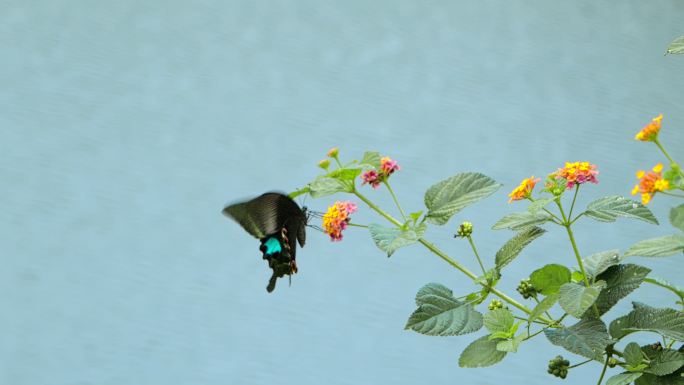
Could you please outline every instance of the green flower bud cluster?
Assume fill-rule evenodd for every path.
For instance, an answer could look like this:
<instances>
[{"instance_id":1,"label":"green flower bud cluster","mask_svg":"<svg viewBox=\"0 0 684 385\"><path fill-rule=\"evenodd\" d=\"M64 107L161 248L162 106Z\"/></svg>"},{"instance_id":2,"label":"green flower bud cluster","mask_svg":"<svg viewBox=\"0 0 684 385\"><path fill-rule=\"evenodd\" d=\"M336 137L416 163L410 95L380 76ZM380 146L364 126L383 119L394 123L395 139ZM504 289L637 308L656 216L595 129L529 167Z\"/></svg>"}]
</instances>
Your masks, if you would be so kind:
<instances>
[{"instance_id":1,"label":"green flower bud cluster","mask_svg":"<svg viewBox=\"0 0 684 385\"><path fill-rule=\"evenodd\" d=\"M489 304L487 309L492 310L504 308L504 306L503 302L497 299L493 299Z\"/></svg>"},{"instance_id":2,"label":"green flower bud cluster","mask_svg":"<svg viewBox=\"0 0 684 385\"><path fill-rule=\"evenodd\" d=\"M536 290L532 285L529 278L522 280L516 290L523 296L523 298L527 299L531 297L536 297L537 292Z\"/></svg>"},{"instance_id":3,"label":"green flower bud cluster","mask_svg":"<svg viewBox=\"0 0 684 385\"><path fill-rule=\"evenodd\" d=\"M560 355L549 361L548 369L548 373L560 378L565 379L567 376L570 362L562 357Z\"/></svg>"},{"instance_id":4,"label":"green flower bud cluster","mask_svg":"<svg viewBox=\"0 0 684 385\"><path fill-rule=\"evenodd\" d=\"M454 236L455 237L459 237L463 238L470 237L472 234L473 230L473 226L471 222L465 222L462 223Z\"/></svg>"}]
</instances>

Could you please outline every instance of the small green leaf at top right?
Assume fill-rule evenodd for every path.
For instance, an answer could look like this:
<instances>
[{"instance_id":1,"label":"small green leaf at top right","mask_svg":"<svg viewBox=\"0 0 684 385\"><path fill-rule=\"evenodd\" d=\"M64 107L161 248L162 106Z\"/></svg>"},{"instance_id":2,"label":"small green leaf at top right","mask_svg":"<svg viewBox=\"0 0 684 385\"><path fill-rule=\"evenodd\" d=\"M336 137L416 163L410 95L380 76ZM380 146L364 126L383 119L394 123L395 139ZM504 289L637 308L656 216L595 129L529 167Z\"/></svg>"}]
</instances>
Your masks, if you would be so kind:
<instances>
[{"instance_id":1,"label":"small green leaf at top right","mask_svg":"<svg viewBox=\"0 0 684 385\"><path fill-rule=\"evenodd\" d=\"M682 204L676 207L675 207L670 210L669 219L671 224L675 227L684 232L684 204Z\"/></svg>"},{"instance_id":2,"label":"small green leaf at top right","mask_svg":"<svg viewBox=\"0 0 684 385\"><path fill-rule=\"evenodd\" d=\"M669 54L684 54L684 36L680 36L670 43L670 44L667 49L666 53Z\"/></svg>"}]
</instances>

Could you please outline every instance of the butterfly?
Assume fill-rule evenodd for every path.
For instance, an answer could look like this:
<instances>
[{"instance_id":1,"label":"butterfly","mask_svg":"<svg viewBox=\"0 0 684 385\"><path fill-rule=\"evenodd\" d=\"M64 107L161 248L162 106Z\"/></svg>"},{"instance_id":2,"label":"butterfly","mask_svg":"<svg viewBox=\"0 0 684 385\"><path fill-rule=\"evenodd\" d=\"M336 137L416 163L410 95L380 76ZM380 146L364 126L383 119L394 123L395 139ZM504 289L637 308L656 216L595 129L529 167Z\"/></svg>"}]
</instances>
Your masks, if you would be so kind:
<instances>
[{"instance_id":1,"label":"butterfly","mask_svg":"<svg viewBox=\"0 0 684 385\"><path fill-rule=\"evenodd\" d=\"M263 259L267 260L269 267L274 271L266 288L269 293L275 289L277 279L286 275L290 276L298 271L296 263L296 244L299 243L300 247L304 246L306 238L306 229L308 218L306 206L302 210L297 203L286 195L276 192L267 192L253 199L228 205L222 210L223 214L235 220L247 232L261 241L259 249L263 254Z\"/></svg>"}]
</instances>

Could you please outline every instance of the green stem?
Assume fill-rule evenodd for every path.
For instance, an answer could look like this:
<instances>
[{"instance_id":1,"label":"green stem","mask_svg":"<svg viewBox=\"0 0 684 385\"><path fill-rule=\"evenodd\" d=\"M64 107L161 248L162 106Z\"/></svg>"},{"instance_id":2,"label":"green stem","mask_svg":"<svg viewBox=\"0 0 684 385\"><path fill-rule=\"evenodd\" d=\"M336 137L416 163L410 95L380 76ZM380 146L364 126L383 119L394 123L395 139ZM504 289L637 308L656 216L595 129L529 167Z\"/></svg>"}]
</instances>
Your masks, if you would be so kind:
<instances>
[{"instance_id":1,"label":"green stem","mask_svg":"<svg viewBox=\"0 0 684 385\"><path fill-rule=\"evenodd\" d=\"M597 385L599 385L601 384L608 366L609 360L610 358L610 354L607 354L606 356L604 365L599 379Z\"/></svg>"},{"instance_id":2,"label":"green stem","mask_svg":"<svg viewBox=\"0 0 684 385\"><path fill-rule=\"evenodd\" d=\"M653 140L658 147L668 160L670 163L671 167L677 166L677 164L665 149L662 145L657 137Z\"/></svg>"},{"instance_id":3,"label":"green stem","mask_svg":"<svg viewBox=\"0 0 684 385\"><path fill-rule=\"evenodd\" d=\"M386 180L385 179L384 183L391 195L393 199L395 204L399 210L405 222L407 219L406 215L398 201L395 194L388 181Z\"/></svg>"},{"instance_id":4,"label":"green stem","mask_svg":"<svg viewBox=\"0 0 684 385\"><path fill-rule=\"evenodd\" d=\"M572 214L575 204L578 193L580 186L580 184L577 184L575 188L575 192L573 198L570 210L568 216L568 220L572 221Z\"/></svg>"},{"instance_id":5,"label":"green stem","mask_svg":"<svg viewBox=\"0 0 684 385\"><path fill-rule=\"evenodd\" d=\"M523 340L528 340L538 335L539 334L540 334L546 329L542 329L538 331L530 335Z\"/></svg>"},{"instance_id":6,"label":"green stem","mask_svg":"<svg viewBox=\"0 0 684 385\"><path fill-rule=\"evenodd\" d=\"M339 168L343 168L343 167L340 161L339 160L338 156L337 156L333 157L333 158L337 164Z\"/></svg>"},{"instance_id":7,"label":"green stem","mask_svg":"<svg viewBox=\"0 0 684 385\"><path fill-rule=\"evenodd\" d=\"M347 224L348 226L364 228L368 228L368 226L366 225L357 224L349 222Z\"/></svg>"},{"instance_id":8,"label":"green stem","mask_svg":"<svg viewBox=\"0 0 684 385\"><path fill-rule=\"evenodd\" d=\"M658 193L662 193L662 194L676 197L680 198L684 198L684 195L682 195L665 191L658 191Z\"/></svg>"},{"instance_id":9,"label":"green stem","mask_svg":"<svg viewBox=\"0 0 684 385\"><path fill-rule=\"evenodd\" d=\"M451 258L446 254L431 243L422 238L417 241L422 244L431 251L452 266L466 275L478 284L484 287L485 285L480 282L477 282L478 276L456 261ZM398 227L402 227L402 223L401 223L369 200L363 195L354 189L353 194L354 194L371 208L390 222ZM489 290L497 296L509 304L517 308L527 314L531 314L531 310L526 307L504 293L493 287L488 287ZM538 318L547 323L553 322L543 317Z\"/></svg>"},{"instance_id":10,"label":"green stem","mask_svg":"<svg viewBox=\"0 0 684 385\"><path fill-rule=\"evenodd\" d=\"M573 368L578 367L585 364L590 362L594 360L593 359L589 359L582 362L568 367L568 369L572 369Z\"/></svg>"},{"instance_id":11,"label":"green stem","mask_svg":"<svg viewBox=\"0 0 684 385\"><path fill-rule=\"evenodd\" d=\"M473 241L471 236L468 236L467 238L475 255L480 266L482 271L483 275L486 275L486 271L484 267L480 257L478 253L475 245Z\"/></svg>"}]
</instances>

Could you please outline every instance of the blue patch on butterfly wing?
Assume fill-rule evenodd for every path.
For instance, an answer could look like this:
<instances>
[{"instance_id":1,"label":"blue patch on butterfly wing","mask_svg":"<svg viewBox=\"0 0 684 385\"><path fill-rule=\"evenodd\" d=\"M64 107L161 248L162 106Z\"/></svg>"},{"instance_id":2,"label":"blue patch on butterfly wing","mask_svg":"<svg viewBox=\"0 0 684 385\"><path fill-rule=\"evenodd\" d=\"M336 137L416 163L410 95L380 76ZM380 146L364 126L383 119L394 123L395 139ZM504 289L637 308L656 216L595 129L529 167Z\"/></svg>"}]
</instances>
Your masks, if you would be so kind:
<instances>
[{"instance_id":1,"label":"blue patch on butterfly wing","mask_svg":"<svg viewBox=\"0 0 684 385\"><path fill-rule=\"evenodd\" d=\"M271 255L277 253L281 253L282 249L281 245L278 239L273 237L269 237L264 243L265 248L266 246L265 254L267 255Z\"/></svg>"}]
</instances>

